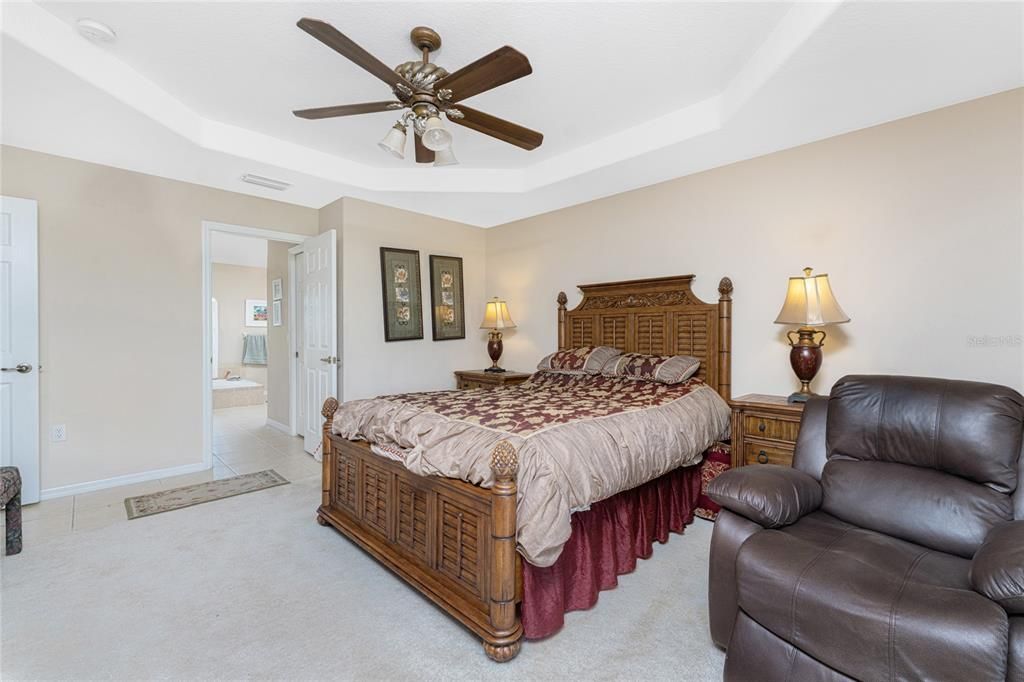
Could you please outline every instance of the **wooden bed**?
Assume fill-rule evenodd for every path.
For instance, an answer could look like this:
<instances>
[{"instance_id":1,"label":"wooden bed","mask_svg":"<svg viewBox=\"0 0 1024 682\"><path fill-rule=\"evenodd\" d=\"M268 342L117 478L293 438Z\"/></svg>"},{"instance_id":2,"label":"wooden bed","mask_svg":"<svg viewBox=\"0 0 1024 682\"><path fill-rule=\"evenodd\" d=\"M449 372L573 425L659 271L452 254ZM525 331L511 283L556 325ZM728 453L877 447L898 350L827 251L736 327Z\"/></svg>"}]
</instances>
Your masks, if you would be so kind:
<instances>
[{"instance_id":1,"label":"wooden bed","mask_svg":"<svg viewBox=\"0 0 1024 682\"><path fill-rule=\"evenodd\" d=\"M489 456L495 482L490 490L455 479L417 476L399 463L374 454L366 442L346 440L329 431L338 402L331 397L324 403L323 494L316 521L336 528L482 638L485 651L494 661L507 662L519 652L523 635L518 609L522 596L522 565L516 546L517 451L507 441L500 441ZM702 360L698 375L728 401L730 394L731 304L732 282L726 277L719 282L719 301L713 305L699 300L691 290L693 275L580 285L584 297L576 308L567 311L565 292L558 294L558 349L594 345L611 345L625 352L692 355Z\"/></svg>"}]
</instances>

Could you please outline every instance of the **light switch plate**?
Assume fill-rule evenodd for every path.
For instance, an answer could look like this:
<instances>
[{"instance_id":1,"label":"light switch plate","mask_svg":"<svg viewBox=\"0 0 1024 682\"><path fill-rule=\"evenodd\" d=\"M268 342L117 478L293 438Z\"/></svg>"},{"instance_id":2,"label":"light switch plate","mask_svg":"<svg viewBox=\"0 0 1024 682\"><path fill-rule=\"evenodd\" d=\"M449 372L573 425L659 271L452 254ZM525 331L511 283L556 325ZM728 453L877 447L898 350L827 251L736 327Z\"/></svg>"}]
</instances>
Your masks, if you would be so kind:
<instances>
[{"instance_id":1,"label":"light switch plate","mask_svg":"<svg viewBox=\"0 0 1024 682\"><path fill-rule=\"evenodd\" d=\"M66 425L62 424L51 426L51 442L63 442L67 440Z\"/></svg>"}]
</instances>

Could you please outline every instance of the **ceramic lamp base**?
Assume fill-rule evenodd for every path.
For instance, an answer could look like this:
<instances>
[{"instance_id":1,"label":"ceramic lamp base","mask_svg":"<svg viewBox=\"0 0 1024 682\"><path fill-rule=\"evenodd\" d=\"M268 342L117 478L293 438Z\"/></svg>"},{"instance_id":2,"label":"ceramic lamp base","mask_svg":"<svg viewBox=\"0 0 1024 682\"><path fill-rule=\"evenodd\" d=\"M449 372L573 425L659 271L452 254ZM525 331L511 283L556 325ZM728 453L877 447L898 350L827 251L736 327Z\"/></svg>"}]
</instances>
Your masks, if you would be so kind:
<instances>
[{"instance_id":1,"label":"ceramic lamp base","mask_svg":"<svg viewBox=\"0 0 1024 682\"><path fill-rule=\"evenodd\" d=\"M492 366L486 369L487 372L505 372L505 370L497 365L503 350L503 345L501 332L494 331L490 333L487 348L489 356L492 361Z\"/></svg>"},{"instance_id":2,"label":"ceramic lamp base","mask_svg":"<svg viewBox=\"0 0 1024 682\"><path fill-rule=\"evenodd\" d=\"M808 398L814 395L809 385L820 369L822 358L822 346L825 336L823 331L807 327L803 327L787 334L791 344L790 359L791 367L801 383L800 390L788 396L787 403L807 402ZM821 339L816 339L815 334L822 334ZM798 338L794 341L791 335L795 333Z\"/></svg>"}]
</instances>

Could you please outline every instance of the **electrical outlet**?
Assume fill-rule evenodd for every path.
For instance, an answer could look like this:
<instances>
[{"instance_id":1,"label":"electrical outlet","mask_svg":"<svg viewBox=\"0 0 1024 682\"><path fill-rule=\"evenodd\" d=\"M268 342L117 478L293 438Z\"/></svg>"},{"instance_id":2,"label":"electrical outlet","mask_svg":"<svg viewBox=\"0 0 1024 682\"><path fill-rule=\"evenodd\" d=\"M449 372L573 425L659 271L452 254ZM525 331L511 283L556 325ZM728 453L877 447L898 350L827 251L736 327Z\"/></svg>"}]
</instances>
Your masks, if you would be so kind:
<instances>
[{"instance_id":1,"label":"electrical outlet","mask_svg":"<svg viewBox=\"0 0 1024 682\"><path fill-rule=\"evenodd\" d=\"M67 440L66 425L62 424L51 426L51 442L63 442Z\"/></svg>"}]
</instances>

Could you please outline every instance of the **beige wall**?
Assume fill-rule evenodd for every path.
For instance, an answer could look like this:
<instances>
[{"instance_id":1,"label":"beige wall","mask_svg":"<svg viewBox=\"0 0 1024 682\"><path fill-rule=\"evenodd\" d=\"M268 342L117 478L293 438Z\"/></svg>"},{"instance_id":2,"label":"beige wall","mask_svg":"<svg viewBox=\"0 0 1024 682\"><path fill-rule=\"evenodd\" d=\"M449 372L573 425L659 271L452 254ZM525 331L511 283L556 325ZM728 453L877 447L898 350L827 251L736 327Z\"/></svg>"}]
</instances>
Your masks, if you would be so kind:
<instances>
[{"instance_id":1,"label":"beige wall","mask_svg":"<svg viewBox=\"0 0 1024 682\"><path fill-rule=\"evenodd\" d=\"M212 267L212 296L218 300L219 330L218 376L223 376L226 370L267 386L267 366L243 365L243 334L262 335L267 333L267 329L245 326L244 306L247 299L268 299L268 289L267 270L263 268L214 263Z\"/></svg>"},{"instance_id":2,"label":"beige wall","mask_svg":"<svg viewBox=\"0 0 1024 682\"><path fill-rule=\"evenodd\" d=\"M293 245L283 242L268 241L268 253L265 284L270 318L267 329L268 360L267 371L267 418L281 425L288 426L290 419L290 368L291 356L289 349L290 310L289 305L290 288L289 273L289 248ZM280 279L282 284L281 315L281 326L273 327L273 315L272 284L273 279Z\"/></svg>"},{"instance_id":3,"label":"beige wall","mask_svg":"<svg viewBox=\"0 0 1024 682\"><path fill-rule=\"evenodd\" d=\"M519 328L505 339L507 367L527 368L556 346L555 294L565 289L573 306L580 299L575 284L695 272L697 293L706 300L715 301L718 279L727 274L734 281L733 394L753 391L786 394L798 386L788 364L784 328L773 324L785 294L786 279L808 265L829 274L838 299L853 321L828 331L823 369L814 387L821 393L845 373L866 372L932 375L994 381L1022 389L1022 158L1023 89L977 100L495 228L487 232L487 293L506 297ZM971 336L998 339L985 345L973 345Z\"/></svg>"},{"instance_id":4,"label":"beige wall","mask_svg":"<svg viewBox=\"0 0 1024 682\"><path fill-rule=\"evenodd\" d=\"M37 200L39 212L41 371L42 488L47 489L201 462L202 383L201 222L207 220L307 234L317 233L316 210L5 146L0 149L0 194ZM48 443L49 425L67 424L67 442Z\"/></svg>"},{"instance_id":5,"label":"beige wall","mask_svg":"<svg viewBox=\"0 0 1024 682\"><path fill-rule=\"evenodd\" d=\"M487 295L485 288L485 230L346 197L343 201L342 270L344 301L342 312L342 354L343 396L347 400L391 392L454 388L453 370L488 366L485 334L477 329ZM384 339L379 248L383 246L419 250L423 293L424 339L386 343ZM465 340L433 341L430 327L429 254L462 256L463 260L467 333Z\"/></svg>"}]
</instances>

